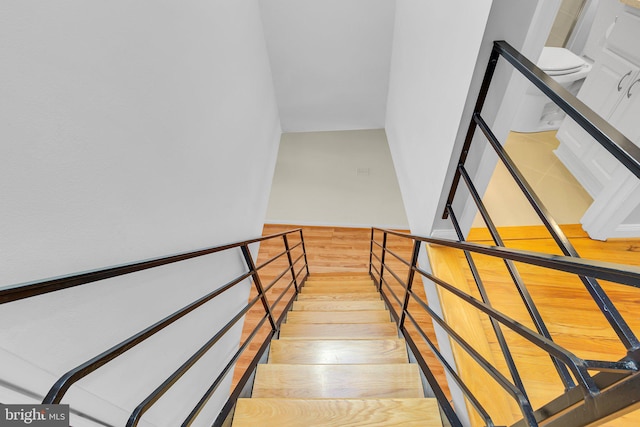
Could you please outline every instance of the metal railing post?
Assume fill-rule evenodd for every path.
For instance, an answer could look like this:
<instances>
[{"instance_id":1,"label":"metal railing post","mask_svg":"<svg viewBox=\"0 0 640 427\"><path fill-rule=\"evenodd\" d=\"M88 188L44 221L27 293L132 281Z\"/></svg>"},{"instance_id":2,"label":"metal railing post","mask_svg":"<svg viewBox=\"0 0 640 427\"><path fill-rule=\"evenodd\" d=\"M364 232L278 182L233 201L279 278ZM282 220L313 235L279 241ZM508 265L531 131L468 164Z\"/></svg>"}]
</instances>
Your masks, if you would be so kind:
<instances>
[{"instance_id":1,"label":"metal railing post","mask_svg":"<svg viewBox=\"0 0 640 427\"><path fill-rule=\"evenodd\" d=\"M302 247L303 255L304 255L305 267L307 275L309 275L309 267L307 257L306 247L304 241L303 232L301 228L299 230L301 243Z\"/></svg>"},{"instance_id":2,"label":"metal railing post","mask_svg":"<svg viewBox=\"0 0 640 427\"><path fill-rule=\"evenodd\" d=\"M292 259L290 249L290 247L288 243L288 239L286 234L282 235L285 248L287 254L287 258L289 263L292 278L296 292L299 292L299 289L296 276Z\"/></svg>"},{"instance_id":3,"label":"metal railing post","mask_svg":"<svg viewBox=\"0 0 640 427\"><path fill-rule=\"evenodd\" d=\"M382 254L381 252L380 265L380 274L378 286L378 291L380 292L382 288L383 278L385 267L385 260L387 241L387 233L383 231Z\"/></svg>"},{"instance_id":4,"label":"metal railing post","mask_svg":"<svg viewBox=\"0 0 640 427\"><path fill-rule=\"evenodd\" d=\"M267 300L264 291L259 275L255 267L255 264L252 257L247 244L241 246L242 252L247 265L253 277L254 284L258 293L260 297L264 308L269 318L270 323L274 332L278 331L278 326L274 318Z\"/></svg>"},{"instance_id":5,"label":"metal railing post","mask_svg":"<svg viewBox=\"0 0 640 427\"><path fill-rule=\"evenodd\" d=\"M404 323L406 316L406 311L408 307L412 285L417 265L418 256L420 249L422 243L418 240L414 240L413 251L407 279L405 296L398 326L402 330L404 327Z\"/></svg>"}]
</instances>

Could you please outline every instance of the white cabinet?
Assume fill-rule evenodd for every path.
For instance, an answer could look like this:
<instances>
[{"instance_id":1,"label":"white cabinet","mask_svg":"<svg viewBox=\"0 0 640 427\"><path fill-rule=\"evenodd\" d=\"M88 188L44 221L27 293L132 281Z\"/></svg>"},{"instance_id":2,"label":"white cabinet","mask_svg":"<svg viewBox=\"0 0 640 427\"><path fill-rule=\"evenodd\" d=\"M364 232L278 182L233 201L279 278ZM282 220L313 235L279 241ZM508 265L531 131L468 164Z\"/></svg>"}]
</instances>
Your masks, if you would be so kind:
<instances>
[{"instance_id":1,"label":"white cabinet","mask_svg":"<svg viewBox=\"0 0 640 427\"><path fill-rule=\"evenodd\" d=\"M635 231L634 225L624 227L624 233L616 231L629 214L640 204L640 196L631 191L625 200L613 197L624 185L634 186L636 178L629 173L610 153L603 148L578 125L568 117L558 130L557 137L561 143L556 152L557 156L579 181L595 200L582 220L583 227L592 238L605 239L609 237L640 236L640 223ZM635 37L640 34L640 17L626 13L619 20L609 39L610 43L603 48L577 97L621 132L636 145L640 145L640 45ZM598 209L605 204L608 210L613 208L617 211L615 218Z\"/></svg>"}]
</instances>

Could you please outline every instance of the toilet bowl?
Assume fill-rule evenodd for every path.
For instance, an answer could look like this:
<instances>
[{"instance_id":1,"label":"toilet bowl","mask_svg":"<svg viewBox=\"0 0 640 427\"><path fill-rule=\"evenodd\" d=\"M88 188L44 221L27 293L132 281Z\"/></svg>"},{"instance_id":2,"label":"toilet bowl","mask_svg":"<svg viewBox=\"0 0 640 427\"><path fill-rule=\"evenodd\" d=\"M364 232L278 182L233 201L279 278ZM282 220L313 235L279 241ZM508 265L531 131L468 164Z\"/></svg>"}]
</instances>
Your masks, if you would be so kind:
<instances>
[{"instance_id":1,"label":"toilet bowl","mask_svg":"<svg viewBox=\"0 0 640 427\"><path fill-rule=\"evenodd\" d=\"M558 129L566 114L538 89L530 84L516 114L512 127L513 132L537 132ZM544 47L541 55L536 65L575 96L592 67L591 63L565 48L549 47Z\"/></svg>"}]
</instances>

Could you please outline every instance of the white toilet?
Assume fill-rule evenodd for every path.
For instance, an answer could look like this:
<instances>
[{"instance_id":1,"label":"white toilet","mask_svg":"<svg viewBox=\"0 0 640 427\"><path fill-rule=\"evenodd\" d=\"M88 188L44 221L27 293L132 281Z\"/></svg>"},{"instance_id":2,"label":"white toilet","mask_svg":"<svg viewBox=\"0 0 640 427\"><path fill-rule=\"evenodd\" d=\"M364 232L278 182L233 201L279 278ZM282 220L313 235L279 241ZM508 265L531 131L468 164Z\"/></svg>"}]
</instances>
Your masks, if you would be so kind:
<instances>
[{"instance_id":1,"label":"white toilet","mask_svg":"<svg viewBox=\"0 0 640 427\"><path fill-rule=\"evenodd\" d=\"M558 129L565 116L564 112L552 102L539 90L531 84L517 112L511 130L518 132L537 132ZM591 71L592 65L584 59L565 48L549 47L544 47L537 65L541 69L573 94L577 94L588 73Z\"/></svg>"}]
</instances>

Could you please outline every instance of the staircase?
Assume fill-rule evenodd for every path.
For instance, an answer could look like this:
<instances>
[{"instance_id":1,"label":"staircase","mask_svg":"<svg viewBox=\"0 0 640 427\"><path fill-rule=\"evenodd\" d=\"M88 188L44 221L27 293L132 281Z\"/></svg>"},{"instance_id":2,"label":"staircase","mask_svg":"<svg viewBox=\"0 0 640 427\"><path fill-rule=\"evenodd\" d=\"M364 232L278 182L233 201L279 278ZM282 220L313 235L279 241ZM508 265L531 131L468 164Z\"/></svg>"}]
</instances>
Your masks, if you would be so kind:
<instances>
[{"instance_id":1,"label":"staircase","mask_svg":"<svg viewBox=\"0 0 640 427\"><path fill-rule=\"evenodd\" d=\"M258 364L251 398L239 399L233 419L233 427L274 426L442 426L437 400L425 397L418 366L409 362L405 341L398 337L397 329L368 274L335 275L326 273L310 275L280 330L279 338L272 341L267 364Z\"/></svg>"}]
</instances>

